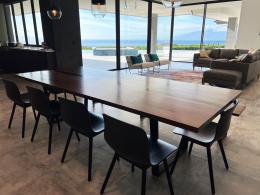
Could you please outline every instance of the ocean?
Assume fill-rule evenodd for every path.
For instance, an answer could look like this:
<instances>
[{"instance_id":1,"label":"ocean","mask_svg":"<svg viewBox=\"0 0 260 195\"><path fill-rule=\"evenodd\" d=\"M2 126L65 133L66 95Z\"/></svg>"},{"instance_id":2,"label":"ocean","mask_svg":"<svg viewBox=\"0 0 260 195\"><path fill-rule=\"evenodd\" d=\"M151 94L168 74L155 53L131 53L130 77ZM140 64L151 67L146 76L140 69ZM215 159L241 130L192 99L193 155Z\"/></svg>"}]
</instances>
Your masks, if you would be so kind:
<instances>
[{"instance_id":1,"label":"ocean","mask_svg":"<svg viewBox=\"0 0 260 195\"><path fill-rule=\"evenodd\" d=\"M114 40L82 40L82 46L94 47L109 46L114 46L116 45L116 41ZM145 46L147 42L146 40L121 40L121 45L124 46ZM174 43L175 44L183 45L200 44L200 40L175 40ZM225 41L221 40L218 41L214 40L215 41L208 40L203 42L205 43L203 44L214 44L216 45L225 43ZM169 44L169 40L158 40L158 45L167 45Z\"/></svg>"}]
</instances>

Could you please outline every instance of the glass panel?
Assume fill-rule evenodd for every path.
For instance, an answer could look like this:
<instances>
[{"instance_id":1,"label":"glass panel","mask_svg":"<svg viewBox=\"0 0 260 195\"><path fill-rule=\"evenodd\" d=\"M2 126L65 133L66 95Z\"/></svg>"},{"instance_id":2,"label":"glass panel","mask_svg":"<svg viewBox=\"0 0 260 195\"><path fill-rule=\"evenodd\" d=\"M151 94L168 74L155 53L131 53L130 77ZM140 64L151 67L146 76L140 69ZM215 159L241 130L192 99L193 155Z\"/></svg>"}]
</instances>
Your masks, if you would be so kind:
<instances>
[{"instance_id":1,"label":"glass panel","mask_svg":"<svg viewBox=\"0 0 260 195\"><path fill-rule=\"evenodd\" d=\"M15 5L14 3L15 17L17 27L17 31L19 40L20 43L25 44L25 40L24 29L22 19L21 12L20 3L16 3Z\"/></svg>"},{"instance_id":2,"label":"glass panel","mask_svg":"<svg viewBox=\"0 0 260 195\"><path fill-rule=\"evenodd\" d=\"M204 48L234 48L235 46L236 39L238 27L241 8L241 2L228 2L226 3L209 4L207 9L207 13L205 26L204 41Z\"/></svg>"},{"instance_id":3,"label":"glass panel","mask_svg":"<svg viewBox=\"0 0 260 195\"><path fill-rule=\"evenodd\" d=\"M104 18L94 17L91 11L91 1L80 1L80 21L81 33L82 49L83 65L90 67L108 70L109 69L116 69L116 46L115 23L115 0L106 0L106 14Z\"/></svg>"},{"instance_id":4,"label":"glass panel","mask_svg":"<svg viewBox=\"0 0 260 195\"><path fill-rule=\"evenodd\" d=\"M32 15L32 12L30 0L28 0L23 2L24 11L26 27L28 40L28 44L35 45L36 43L34 27Z\"/></svg>"},{"instance_id":5,"label":"glass panel","mask_svg":"<svg viewBox=\"0 0 260 195\"><path fill-rule=\"evenodd\" d=\"M169 58L170 44L171 21L171 15L172 9L167 9L162 5L155 3L153 3L153 7L152 24L152 44L151 52L153 53L157 53L160 58L167 59Z\"/></svg>"},{"instance_id":6,"label":"glass panel","mask_svg":"<svg viewBox=\"0 0 260 195\"><path fill-rule=\"evenodd\" d=\"M125 57L126 55L130 55L145 54L147 50L147 34L148 12L148 3L143 1L128 0L127 3L127 7L126 5L121 3L120 23L121 39L121 68L127 67L126 59Z\"/></svg>"},{"instance_id":7,"label":"glass panel","mask_svg":"<svg viewBox=\"0 0 260 195\"><path fill-rule=\"evenodd\" d=\"M8 29L12 32L10 32L10 36L14 37L13 38L13 41L16 42L17 42L15 33L15 29L14 24L12 12L11 5L8 5L8 7L10 11L10 17L12 29Z\"/></svg>"},{"instance_id":8,"label":"glass panel","mask_svg":"<svg viewBox=\"0 0 260 195\"><path fill-rule=\"evenodd\" d=\"M41 46L42 42L44 42L43 35L42 24L40 12L39 0L34 0L35 13L36 19L37 30L38 34L39 43Z\"/></svg>"},{"instance_id":9,"label":"glass panel","mask_svg":"<svg viewBox=\"0 0 260 195\"><path fill-rule=\"evenodd\" d=\"M174 16L175 21L174 30L173 44L174 42L173 49L173 60L176 61L185 61L192 62L193 60L193 55L199 51L201 38L202 25L204 9L204 5L198 5L194 6L187 6L176 8L175 13L175 18Z\"/></svg>"}]
</instances>

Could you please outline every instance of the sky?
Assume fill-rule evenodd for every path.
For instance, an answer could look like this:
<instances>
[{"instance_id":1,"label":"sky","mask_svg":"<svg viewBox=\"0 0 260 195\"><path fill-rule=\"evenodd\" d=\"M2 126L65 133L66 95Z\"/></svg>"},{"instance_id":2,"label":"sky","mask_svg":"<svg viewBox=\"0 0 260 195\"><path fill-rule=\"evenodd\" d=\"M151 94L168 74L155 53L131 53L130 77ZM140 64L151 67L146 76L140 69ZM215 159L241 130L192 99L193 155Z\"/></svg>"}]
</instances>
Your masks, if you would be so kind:
<instances>
[{"instance_id":1,"label":"sky","mask_svg":"<svg viewBox=\"0 0 260 195\"><path fill-rule=\"evenodd\" d=\"M85 10L80 10L81 40L115 40L115 15L113 14L107 13L104 18L96 18L92 15L91 11ZM187 15L183 16L175 16L174 39L182 39L199 40L202 26L202 17ZM146 40L147 34L147 17L141 17L129 16L121 15L121 40ZM208 19L206 21L205 36L210 33L212 35L209 35L210 39L225 39L226 25L219 25L215 24L214 20ZM170 16L163 16L158 18L158 24L157 31L158 40L164 40L166 41L170 39ZM27 29L28 38L30 43L35 43L33 23L32 16L30 13L25 16ZM21 16L16 16L16 21L18 29L18 33L20 41L24 43L24 31ZM36 13L37 26L40 42L44 41L43 40L41 25L40 14Z\"/></svg>"}]
</instances>

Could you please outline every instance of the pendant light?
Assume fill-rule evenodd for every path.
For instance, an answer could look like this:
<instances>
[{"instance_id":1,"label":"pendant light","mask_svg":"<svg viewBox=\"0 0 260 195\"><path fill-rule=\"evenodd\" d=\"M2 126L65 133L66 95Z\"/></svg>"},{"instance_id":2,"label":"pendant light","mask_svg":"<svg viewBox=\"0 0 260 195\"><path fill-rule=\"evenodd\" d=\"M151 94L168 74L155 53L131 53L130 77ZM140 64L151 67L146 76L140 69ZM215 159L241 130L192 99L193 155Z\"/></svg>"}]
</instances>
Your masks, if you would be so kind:
<instances>
[{"instance_id":1,"label":"pendant light","mask_svg":"<svg viewBox=\"0 0 260 195\"><path fill-rule=\"evenodd\" d=\"M62 13L61 9L57 6L55 4L54 0L52 0L51 3L50 9L48 11L47 9L47 14L50 19L53 20L60 20L61 16L62 18Z\"/></svg>"},{"instance_id":2,"label":"pendant light","mask_svg":"<svg viewBox=\"0 0 260 195\"><path fill-rule=\"evenodd\" d=\"M92 15L97 18L103 18L106 14L106 0L91 0L91 7Z\"/></svg>"},{"instance_id":3,"label":"pendant light","mask_svg":"<svg viewBox=\"0 0 260 195\"><path fill-rule=\"evenodd\" d=\"M163 4L166 8L174 8L178 7L182 4L182 0L161 0Z\"/></svg>"}]
</instances>

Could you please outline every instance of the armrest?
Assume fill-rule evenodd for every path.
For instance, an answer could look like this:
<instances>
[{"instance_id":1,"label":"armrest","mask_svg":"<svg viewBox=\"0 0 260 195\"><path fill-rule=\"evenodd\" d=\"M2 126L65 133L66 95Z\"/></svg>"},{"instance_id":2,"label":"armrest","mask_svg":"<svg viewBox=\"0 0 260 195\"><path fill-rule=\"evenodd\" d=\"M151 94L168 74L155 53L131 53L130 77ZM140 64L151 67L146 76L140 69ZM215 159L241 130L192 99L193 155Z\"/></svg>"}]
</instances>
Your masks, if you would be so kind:
<instances>
[{"instance_id":1,"label":"armrest","mask_svg":"<svg viewBox=\"0 0 260 195\"><path fill-rule=\"evenodd\" d=\"M200 57L200 53L195 53L193 59L193 63L196 63Z\"/></svg>"},{"instance_id":2,"label":"armrest","mask_svg":"<svg viewBox=\"0 0 260 195\"><path fill-rule=\"evenodd\" d=\"M228 62L218 61L213 61L211 65L211 68L214 69L220 69L229 70L238 71L242 73L242 81L243 83L247 83L248 80L250 75L251 75L250 70L251 68L252 70L251 64L242 62L234 62L226 61Z\"/></svg>"}]
</instances>

